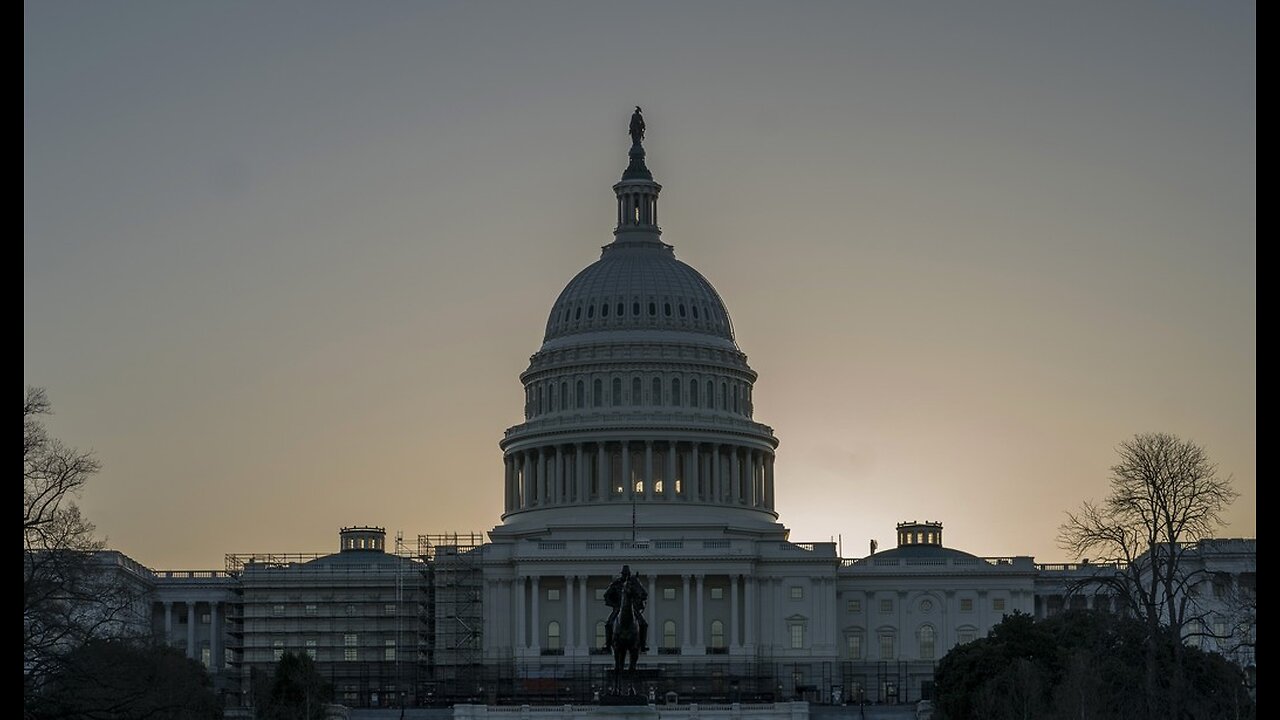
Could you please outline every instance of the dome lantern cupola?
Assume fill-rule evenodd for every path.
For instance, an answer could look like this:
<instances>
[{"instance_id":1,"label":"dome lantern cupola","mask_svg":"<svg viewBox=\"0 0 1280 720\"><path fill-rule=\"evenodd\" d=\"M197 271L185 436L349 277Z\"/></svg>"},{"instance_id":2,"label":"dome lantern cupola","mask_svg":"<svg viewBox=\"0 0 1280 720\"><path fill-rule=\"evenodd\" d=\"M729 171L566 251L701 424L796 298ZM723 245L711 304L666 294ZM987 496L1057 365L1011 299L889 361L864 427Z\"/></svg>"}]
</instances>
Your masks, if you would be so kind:
<instances>
[{"instance_id":1,"label":"dome lantern cupola","mask_svg":"<svg viewBox=\"0 0 1280 720\"><path fill-rule=\"evenodd\" d=\"M897 524L898 547L915 546L923 545L942 547L942 523L930 521L922 522L911 521Z\"/></svg>"},{"instance_id":2,"label":"dome lantern cupola","mask_svg":"<svg viewBox=\"0 0 1280 720\"><path fill-rule=\"evenodd\" d=\"M660 244L661 231L657 223L657 200L662 186L655 182L652 174L645 164L646 153L642 145L646 127L638 105L631 118L630 131L632 143L629 153L629 163L618 183L612 187L617 197L617 224L615 230L615 243L651 243Z\"/></svg>"}]
</instances>

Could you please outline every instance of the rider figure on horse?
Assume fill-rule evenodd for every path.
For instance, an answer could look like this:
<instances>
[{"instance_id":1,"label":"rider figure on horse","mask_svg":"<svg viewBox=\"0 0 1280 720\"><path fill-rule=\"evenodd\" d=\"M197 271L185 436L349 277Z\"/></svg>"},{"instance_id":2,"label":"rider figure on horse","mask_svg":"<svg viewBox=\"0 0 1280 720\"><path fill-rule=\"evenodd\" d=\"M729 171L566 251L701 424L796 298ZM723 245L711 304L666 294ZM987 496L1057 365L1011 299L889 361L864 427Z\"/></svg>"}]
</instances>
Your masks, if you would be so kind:
<instances>
[{"instance_id":1,"label":"rider figure on horse","mask_svg":"<svg viewBox=\"0 0 1280 720\"><path fill-rule=\"evenodd\" d=\"M613 609L605 625L605 650L612 650L615 626L622 606L623 591L625 587L631 599L632 609L637 625L639 641L642 653L649 650L647 643L647 621L643 614L647 599L647 592L637 578L632 574L628 565L624 565L619 576L614 579L604 594L605 604Z\"/></svg>"}]
</instances>

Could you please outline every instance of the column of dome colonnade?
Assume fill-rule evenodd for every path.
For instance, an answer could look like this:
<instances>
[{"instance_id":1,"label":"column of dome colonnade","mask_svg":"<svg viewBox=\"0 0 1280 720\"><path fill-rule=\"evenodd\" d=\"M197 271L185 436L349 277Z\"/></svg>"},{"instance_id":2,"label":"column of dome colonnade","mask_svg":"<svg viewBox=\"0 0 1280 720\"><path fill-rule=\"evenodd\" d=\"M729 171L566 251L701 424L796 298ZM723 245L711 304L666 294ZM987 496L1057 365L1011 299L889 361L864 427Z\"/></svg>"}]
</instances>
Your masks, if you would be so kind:
<instances>
[{"instance_id":1,"label":"column of dome colonnade","mask_svg":"<svg viewBox=\"0 0 1280 720\"><path fill-rule=\"evenodd\" d=\"M754 420L753 388L757 375L736 343L727 308L711 283L693 268L676 259L673 246L662 241L657 202L662 188L648 170L642 132L634 134L627 167L613 188L617 205L613 242L604 246L599 259L574 276L555 301L547 320L543 343L520 378L524 388L524 422L508 429L500 445L504 452L504 526L534 529L552 524L616 523L621 515L609 505L664 508L648 520L673 522L707 519L742 524L774 524L773 461L777 440L771 428Z\"/></svg>"},{"instance_id":2,"label":"column of dome colonnade","mask_svg":"<svg viewBox=\"0 0 1280 720\"><path fill-rule=\"evenodd\" d=\"M510 451L505 458L505 513L538 508L621 502L700 503L774 510L773 466L774 458L772 448L731 443L674 440L669 438L653 439L563 443L533 446Z\"/></svg>"}]
</instances>

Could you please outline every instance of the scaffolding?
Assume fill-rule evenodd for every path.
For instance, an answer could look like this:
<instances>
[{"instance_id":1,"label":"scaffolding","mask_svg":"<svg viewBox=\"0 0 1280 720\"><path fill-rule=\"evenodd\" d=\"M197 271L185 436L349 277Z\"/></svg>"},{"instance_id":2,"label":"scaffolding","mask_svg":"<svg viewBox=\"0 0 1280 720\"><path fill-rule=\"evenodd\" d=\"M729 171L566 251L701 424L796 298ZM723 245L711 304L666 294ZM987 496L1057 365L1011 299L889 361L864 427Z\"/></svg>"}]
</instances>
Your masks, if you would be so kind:
<instances>
[{"instance_id":1,"label":"scaffolding","mask_svg":"<svg viewBox=\"0 0 1280 720\"><path fill-rule=\"evenodd\" d=\"M479 687L472 687L483 665L483 558L485 543L483 534L474 532L418 535L418 551L427 595L424 607L424 622L427 634L422 661L425 665L428 685L421 696L442 700L471 696L479 692Z\"/></svg>"}]
</instances>

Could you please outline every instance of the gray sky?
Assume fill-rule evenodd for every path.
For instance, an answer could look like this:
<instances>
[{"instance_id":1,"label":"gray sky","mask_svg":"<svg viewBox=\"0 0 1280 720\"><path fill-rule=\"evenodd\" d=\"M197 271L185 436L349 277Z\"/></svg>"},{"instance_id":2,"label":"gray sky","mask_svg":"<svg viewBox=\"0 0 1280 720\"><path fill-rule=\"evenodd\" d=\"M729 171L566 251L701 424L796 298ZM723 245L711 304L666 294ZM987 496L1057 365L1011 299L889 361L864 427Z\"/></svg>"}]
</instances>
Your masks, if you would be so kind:
<instances>
[{"instance_id":1,"label":"gray sky","mask_svg":"<svg viewBox=\"0 0 1280 720\"><path fill-rule=\"evenodd\" d=\"M755 416L778 432L777 501L795 541L843 536L846 555L862 555L871 536L890 544L897 520L943 520L949 544L976 553L1065 558L1054 542L1063 511L1104 493L1115 444L1136 432L1169 431L1201 442L1242 492L1223 534L1256 534L1256 13L1252 3L651 2L426 3L28 2L24 22L24 383L48 388L55 435L97 451L105 467L82 501L110 544L155 567L220 567L224 552L335 550L338 525L375 524L414 533L490 529L501 511L501 431L522 419L519 380L560 288L611 239L614 183L624 167L631 106L646 108L649 164L663 188L664 239L716 285L731 311L740 344L758 373Z\"/></svg>"}]
</instances>

